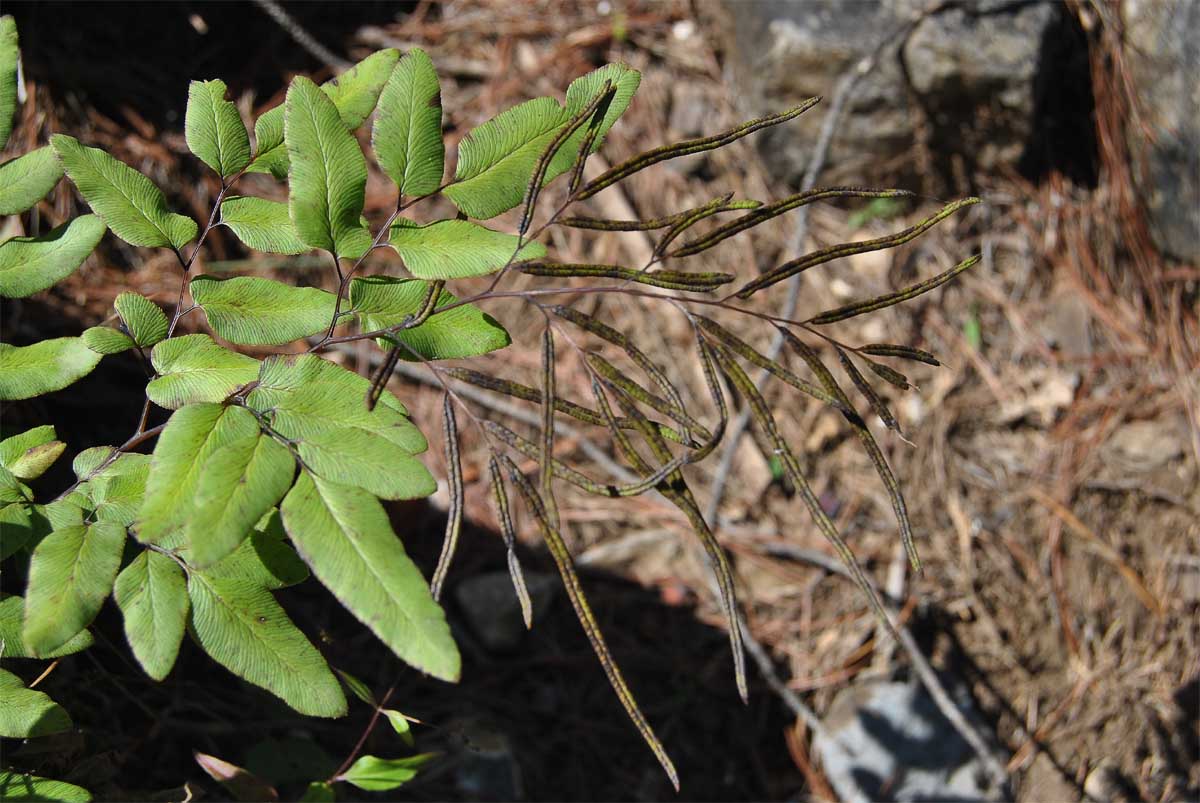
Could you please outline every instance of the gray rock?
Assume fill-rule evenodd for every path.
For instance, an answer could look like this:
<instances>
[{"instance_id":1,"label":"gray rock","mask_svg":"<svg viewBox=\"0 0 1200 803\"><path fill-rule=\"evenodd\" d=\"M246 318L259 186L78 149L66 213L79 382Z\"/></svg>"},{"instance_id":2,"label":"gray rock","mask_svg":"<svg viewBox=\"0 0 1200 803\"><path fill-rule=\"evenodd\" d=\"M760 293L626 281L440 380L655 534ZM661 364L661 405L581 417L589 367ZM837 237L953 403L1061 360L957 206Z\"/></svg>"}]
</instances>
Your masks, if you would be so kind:
<instances>
[{"instance_id":1,"label":"gray rock","mask_svg":"<svg viewBox=\"0 0 1200 803\"><path fill-rule=\"evenodd\" d=\"M670 113L668 123L670 129L669 136L672 141L702 136L713 132L706 131L710 110L709 98L702 88L689 82L680 82L673 87L671 93ZM684 175L692 174L700 171L707 163L709 154L703 152L670 160L665 163L666 167Z\"/></svg>"},{"instance_id":2,"label":"gray rock","mask_svg":"<svg viewBox=\"0 0 1200 803\"><path fill-rule=\"evenodd\" d=\"M991 173L1006 166L1017 166L1035 133L1039 69L1043 69L1042 43L1063 12L1060 4L1035 3L1016 7L1011 4L992 3L963 8L952 8L922 20L905 42L902 53L909 84L929 118L937 140L958 139L958 152L969 155L976 169Z\"/></svg>"},{"instance_id":3,"label":"gray rock","mask_svg":"<svg viewBox=\"0 0 1200 803\"><path fill-rule=\"evenodd\" d=\"M752 117L782 110L815 95L827 96L846 69L881 32L897 27L901 19L890 4L833 0L794 2L787 0L731 0L726 4L734 21L733 62L743 116ZM848 176L869 181L880 179L880 165L910 152L914 131L903 77L897 59L888 59L861 82L847 109L848 113L832 145L827 163L834 166L831 176ZM781 178L795 183L804 172L825 111L819 106L790 123L755 135L769 167Z\"/></svg>"},{"instance_id":4,"label":"gray rock","mask_svg":"<svg viewBox=\"0 0 1200 803\"><path fill-rule=\"evenodd\" d=\"M1045 72L1057 70L1064 55L1061 35L1066 13L1059 2L980 0L950 7L920 20L904 40L881 54L874 69L857 86L832 144L823 183L850 181L914 186L928 166L917 165L915 145L920 137L939 164L931 166L946 173L956 161L970 172L993 172L1028 162L1031 148L1044 149ZM785 108L813 95L826 95L826 109L837 81L854 62L929 4L923 0L804 0L729 0L727 5L734 21L733 62L745 113L754 116ZM767 161L780 177L794 182L805 170L825 112L819 106L794 122L758 136Z\"/></svg>"},{"instance_id":5,"label":"gray rock","mask_svg":"<svg viewBox=\"0 0 1200 803\"><path fill-rule=\"evenodd\" d=\"M472 630L488 650L495 652L508 652L518 647L526 632L519 603L508 572L493 572L467 578L454 588L455 597ZM534 622L538 621L548 608L554 593L556 577L526 571L525 577L532 604Z\"/></svg>"},{"instance_id":6,"label":"gray rock","mask_svg":"<svg viewBox=\"0 0 1200 803\"><path fill-rule=\"evenodd\" d=\"M841 799L854 799L856 789L869 800L920 801L987 801L1004 799L1004 790L991 789L981 761L939 710L922 685L914 683L865 681L838 692L825 719L826 735L814 743L830 782ZM981 724L962 686L950 691L969 720Z\"/></svg>"},{"instance_id":7,"label":"gray rock","mask_svg":"<svg viewBox=\"0 0 1200 803\"><path fill-rule=\"evenodd\" d=\"M1150 219L1152 234L1160 250L1185 261L1200 262L1200 77L1200 0L1124 0L1122 7L1126 30L1125 58L1138 94L1142 120L1132 119L1128 131L1132 153L1138 158L1138 185ZM1149 140L1139 122L1150 128Z\"/></svg>"},{"instance_id":8,"label":"gray rock","mask_svg":"<svg viewBox=\"0 0 1200 803\"><path fill-rule=\"evenodd\" d=\"M514 801L526 799L522 776L512 748L512 741L499 725L479 718L465 718L452 721L446 726L446 732L451 735L450 757L452 762L455 785L465 799L476 801Z\"/></svg>"}]
</instances>

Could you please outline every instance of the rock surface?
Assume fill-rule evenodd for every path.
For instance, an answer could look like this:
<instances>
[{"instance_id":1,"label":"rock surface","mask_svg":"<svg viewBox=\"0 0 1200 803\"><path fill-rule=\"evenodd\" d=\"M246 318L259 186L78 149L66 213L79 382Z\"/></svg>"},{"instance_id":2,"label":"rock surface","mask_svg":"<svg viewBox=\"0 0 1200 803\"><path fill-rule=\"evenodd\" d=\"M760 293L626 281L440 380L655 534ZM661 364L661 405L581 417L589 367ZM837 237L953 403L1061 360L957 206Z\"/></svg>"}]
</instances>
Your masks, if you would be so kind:
<instances>
[{"instance_id":1,"label":"rock surface","mask_svg":"<svg viewBox=\"0 0 1200 803\"><path fill-rule=\"evenodd\" d=\"M734 64L743 116L752 117L784 109L814 95L828 96L848 66L862 55L868 37L898 25L898 14L882 3L827 0L795 3L784 0L753 0L727 3L734 25ZM836 174L875 179L882 164L901 158L911 150L913 126L903 79L896 59L887 59L865 78L848 106L846 118L832 146L828 161ZM815 108L787 125L767 130L757 140L769 167L785 179L795 182L804 172L812 146L816 142L825 109Z\"/></svg>"},{"instance_id":2,"label":"rock surface","mask_svg":"<svg viewBox=\"0 0 1200 803\"><path fill-rule=\"evenodd\" d=\"M454 589L455 599L474 633L488 650L500 653L516 650L527 632L522 617L520 605L507 572L492 572L471 577L460 582ZM535 623L543 616L553 598L556 579L549 575L527 572L525 578L531 601Z\"/></svg>"},{"instance_id":3,"label":"rock surface","mask_svg":"<svg viewBox=\"0 0 1200 803\"><path fill-rule=\"evenodd\" d=\"M1038 131L1039 73L1049 67L1043 58L1044 40L1053 34L1063 12L1061 4L1034 3L1016 7L1011 3L988 3L950 9L922 20L914 29L902 48L903 70L933 129L933 146L951 148L972 161L975 168L989 173L1019 164Z\"/></svg>"},{"instance_id":4,"label":"rock surface","mask_svg":"<svg viewBox=\"0 0 1200 803\"><path fill-rule=\"evenodd\" d=\"M918 801L948 800L983 801L1004 799L1003 791L990 789L981 761L939 710L924 688L916 683L865 681L840 691L836 697L825 720L827 734L814 743L831 784L842 799L855 799L855 788L871 800ZM987 732L960 686L956 700L966 716Z\"/></svg>"},{"instance_id":5,"label":"rock surface","mask_svg":"<svg viewBox=\"0 0 1200 803\"><path fill-rule=\"evenodd\" d=\"M1082 92L1090 104L1090 89L1086 83L1086 50L1079 51L1061 2L981 0L950 7L920 19L905 36L893 36L852 96L828 157L824 184L841 180L914 186L918 176L932 171L962 176L1013 169L1035 171L1069 139L1047 101L1057 97L1046 73L1062 82L1065 59L1075 80L1083 53ZM788 107L811 95L825 95L825 103L788 126L772 129L759 140L768 162L782 178L794 181L803 174L837 81L853 63L916 17L929 4L920 0L805 0L732 0L726 5L734 22L733 62L748 117Z\"/></svg>"},{"instance_id":6,"label":"rock surface","mask_svg":"<svg viewBox=\"0 0 1200 803\"><path fill-rule=\"evenodd\" d=\"M1200 77L1200 0L1125 0L1122 5L1126 37L1124 54L1138 95L1140 120L1132 120L1128 132L1132 151L1139 159L1139 190L1149 215L1152 233L1159 248L1172 256L1193 263L1200 261Z\"/></svg>"}]
</instances>

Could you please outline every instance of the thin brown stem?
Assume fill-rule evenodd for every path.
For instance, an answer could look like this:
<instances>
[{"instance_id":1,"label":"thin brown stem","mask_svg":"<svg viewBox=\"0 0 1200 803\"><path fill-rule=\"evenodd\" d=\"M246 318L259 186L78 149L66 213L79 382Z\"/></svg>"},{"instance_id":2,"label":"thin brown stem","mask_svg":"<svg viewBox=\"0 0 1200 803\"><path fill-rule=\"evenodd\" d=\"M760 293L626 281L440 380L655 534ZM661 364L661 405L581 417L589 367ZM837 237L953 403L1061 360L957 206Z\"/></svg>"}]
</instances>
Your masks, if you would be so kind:
<instances>
[{"instance_id":1,"label":"thin brown stem","mask_svg":"<svg viewBox=\"0 0 1200 803\"><path fill-rule=\"evenodd\" d=\"M377 723L384 708L396 690L394 684L384 694L374 710L366 728L365 728L348 756L332 775L327 779L325 783L334 783L349 769L363 748L367 739Z\"/></svg>"},{"instance_id":2,"label":"thin brown stem","mask_svg":"<svg viewBox=\"0 0 1200 803\"><path fill-rule=\"evenodd\" d=\"M402 196L398 195L396 207L383 224L375 236L370 247L357 259L350 269L343 275L338 258L334 255L335 266L339 279L339 285L335 301L335 306L329 326L323 339L315 346L309 349L310 352L331 339L341 314L341 305L346 293L347 288L351 280L365 261L366 257L376 248L380 246L384 237L389 233L391 225L405 207Z\"/></svg>"},{"instance_id":3,"label":"thin brown stem","mask_svg":"<svg viewBox=\"0 0 1200 803\"><path fill-rule=\"evenodd\" d=\"M242 171L226 182L222 180L222 186L214 203L208 220L198 237L196 244L185 261L178 249L173 249L184 273L171 320L168 328L167 339L173 337L179 321L188 310L183 310L183 299L190 286L191 268L211 230L217 225L217 218L221 205L229 192L246 171Z\"/></svg>"},{"instance_id":4,"label":"thin brown stem","mask_svg":"<svg viewBox=\"0 0 1200 803\"><path fill-rule=\"evenodd\" d=\"M588 287L564 287L501 291L489 290L463 298L437 308L436 313L441 313L460 307L505 298L518 298L526 300L547 296L604 294L608 293L720 308L746 315L775 324L796 327L835 345L843 345L832 337L808 325L805 321L753 310L718 299L706 299L628 288L622 285L600 285ZM387 328L326 339L314 345L309 351L316 351L330 345L353 342L365 339L385 338L403 329L404 323Z\"/></svg>"},{"instance_id":5,"label":"thin brown stem","mask_svg":"<svg viewBox=\"0 0 1200 803\"><path fill-rule=\"evenodd\" d=\"M159 435L165 428L167 424L162 424L147 430L141 430L132 436L103 460L95 469L79 479L58 495L53 501L58 501L66 497L80 485L98 474L114 462L119 457L142 443Z\"/></svg>"}]
</instances>

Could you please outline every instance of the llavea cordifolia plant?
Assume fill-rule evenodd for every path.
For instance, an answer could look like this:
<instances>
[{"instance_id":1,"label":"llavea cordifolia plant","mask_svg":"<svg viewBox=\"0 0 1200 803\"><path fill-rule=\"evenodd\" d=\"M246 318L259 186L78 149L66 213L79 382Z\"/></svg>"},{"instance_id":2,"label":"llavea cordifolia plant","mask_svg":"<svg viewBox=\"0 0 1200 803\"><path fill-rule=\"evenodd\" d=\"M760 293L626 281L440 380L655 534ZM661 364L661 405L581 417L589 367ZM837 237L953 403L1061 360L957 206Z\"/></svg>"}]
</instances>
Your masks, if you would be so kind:
<instances>
[{"instance_id":1,"label":"llavea cordifolia plant","mask_svg":"<svg viewBox=\"0 0 1200 803\"><path fill-rule=\"evenodd\" d=\"M585 182L583 166L628 106L641 80L636 70L613 63L571 82L564 97L531 99L478 126L460 141L454 177L445 179L440 90L434 66L421 50L377 52L326 85L295 77L283 103L255 120L253 142L221 80L192 82L187 96L185 134L190 151L221 178L221 190L206 221L172 212L161 190L140 172L67 134L0 165L0 215L22 215L66 178L91 210L50 230L0 242L0 295L19 299L45 290L75 271L108 232L134 246L167 249L177 258L178 296L166 306L129 291L115 299L116 324L25 345L0 344L0 400L20 400L62 390L91 372L105 356L133 350L149 367L144 404L127 441L78 453L72 464L77 480L52 499L36 500L27 485L66 450L51 421L0 442L2 557L28 569L24 595L0 599L2 659L56 659L90 646L89 625L110 595L121 611L131 653L151 678L169 674L185 633L218 663L308 716L339 717L348 709L341 686L325 660L274 600L273 591L314 577L397 655L415 669L451 683L460 677L460 658L438 598L453 556L463 510L456 414L465 409L490 452L489 474L516 590L529 623L529 599L513 549L512 488L541 533L584 629L627 713L677 787L676 772L605 645L566 547L555 501L556 483L612 498L656 491L684 512L711 561L727 612L738 689L747 692L732 573L682 471L708 457L722 439L732 386L813 516L882 616L874 594L779 433L773 411L742 366L753 366L844 414L882 478L914 565L917 561L900 487L854 404L826 365L835 363L889 428L898 424L861 369L904 389L906 377L874 357L938 362L920 349L891 344L845 345L824 332L827 325L905 301L939 286L975 263L974 257L919 285L798 320L782 319L745 304L758 292L829 260L906 243L976 199L955 202L911 228L879 239L824 248L749 278L685 269L685 260L769 219L818 200L904 196L905 192L838 187L808 191L768 203L724 197L653 221L587 217L586 199L659 162L717 148L800 115L818 99L713 136L652 148ZM452 502L442 555L429 583L409 558L381 503L431 495L437 484L420 458L428 443L386 384L399 359L430 366L445 389L444 434ZM688 405L659 362L622 332L570 304L595 293L648 298L689 322L711 402L708 413ZM275 254L324 253L330 266L322 286L300 286L257 276L222 277L195 273L197 255L216 226L226 227L250 249ZM509 347L509 333L485 311L489 301L516 297L543 336L540 387L438 362L473 357ZM657 243L645 266L555 262L539 238L552 227L653 232ZM592 478L554 456L555 424L562 415L605 432L639 480L620 485ZM44 694L1 670L0 737L28 738L70 728L70 716ZM536 405L540 425L522 434L467 407L459 382ZM355 131L370 121L372 157L396 186L395 210L379 223L363 218L367 162ZM769 358L706 314L711 310L737 311L782 334L793 360ZM0 143L8 139L16 100L17 37L12 18L0 20ZM327 780L389 789L411 776L415 764L364 756ZM556 351L563 342L578 353L593 389L590 402L564 399L556 388ZM335 346L373 340L381 351L378 371L366 378L328 359ZM0 791L85 799L80 788L5 770ZM255 171L287 182L287 203L237 193L239 180ZM406 214L415 204L440 193L459 209L459 217L420 224ZM591 338L613 345L629 362L621 365L577 344ZM485 290L461 298L451 291L453 281L491 275ZM515 233L478 223L518 209ZM366 255L391 249L399 259L368 273ZM241 346L282 347L278 354L255 358L237 350ZM538 462L533 478L517 469L516 454ZM181 334L181 320L198 330L201 311L210 333ZM788 366L803 363L811 380Z\"/></svg>"}]
</instances>

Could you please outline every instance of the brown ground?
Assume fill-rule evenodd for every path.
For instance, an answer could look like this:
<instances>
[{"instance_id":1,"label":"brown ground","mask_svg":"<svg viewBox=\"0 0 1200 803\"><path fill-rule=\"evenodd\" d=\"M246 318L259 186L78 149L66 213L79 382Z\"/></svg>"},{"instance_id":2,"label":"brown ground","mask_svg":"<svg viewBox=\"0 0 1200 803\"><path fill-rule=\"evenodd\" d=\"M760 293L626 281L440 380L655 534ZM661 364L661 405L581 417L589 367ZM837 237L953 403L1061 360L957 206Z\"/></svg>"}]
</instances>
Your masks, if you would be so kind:
<instances>
[{"instance_id":1,"label":"brown ground","mask_svg":"<svg viewBox=\"0 0 1200 803\"><path fill-rule=\"evenodd\" d=\"M919 577L906 572L887 497L839 415L768 386L786 435L803 452L817 492L876 581L908 600L908 621L936 667L966 680L995 733L1021 801L1081 799L1089 775L1114 779L1109 796L1178 801L1200 797L1197 721L1200 583L1195 267L1153 263L1162 300L1157 312L1133 261L1147 258L1113 225L1120 193L1110 164L1092 191L1052 175L1035 187L1013 176L980 180L986 203L906 248L827 265L805 283L801 313L889 290L981 251L985 262L941 292L837 327L842 341L907 343L936 353L946 367L912 369L916 391L888 394L910 444L879 427L876 433L901 482L926 568ZM811 770L806 737L785 739L787 713L760 681L746 710L736 703L721 620L683 518L656 498L613 501L564 494L560 508L595 607L648 715L680 765L684 799L780 799L823 795L820 767ZM344 44L353 58L379 47L422 45L440 68L452 142L479 121L526 97L560 92L572 77L606 61L622 60L644 71L640 94L605 148L610 163L673 138L720 130L741 119L723 75L724 56L706 10L687 37L688 5L631 5L618 20L588 4L486 2L425 7L391 25L380 12ZM423 750L489 743L529 799L657 799L670 791L617 707L562 598L514 656L491 656L463 631L467 678L459 691L402 676L397 705L435 726L417 735ZM723 508L719 536L736 561L742 601L754 633L777 659L781 676L819 713L855 677L904 671L904 653L875 647L875 624L859 592L837 577L779 555L779 545L829 552L798 500L788 499L747 437ZM362 728L361 719L321 730L242 690L232 704L195 653L164 688L149 688L109 650L49 678L51 694L96 668L152 710L133 714L113 689L63 701L91 731L54 763L106 768L99 790L113 797L202 779L185 754L190 746L236 760L256 738L314 738L340 759ZM94 324L109 314L115 293L132 288L167 302L177 281L165 265L115 245L65 285L26 304L5 306L5 339ZM127 106L80 105L62 86L37 86L51 101L14 136L43 137L46 130L78 130L167 184L187 162L180 128ZM625 186L624 198L643 218L666 214L724 193L769 200L790 191L770 182L749 139L696 162L641 173ZM313 589L288 598L323 634L334 661L383 689L397 670ZM657 354L691 354L680 316L626 299L608 299L598 309ZM706 256L703 269L745 273L794 254L786 218L726 243ZM929 213L938 202L928 197L899 218L852 227L850 210L814 208L806 248L883 234ZM565 260L632 262L644 246L635 235L586 237L574 231L551 238ZM536 329L515 325L522 311L516 302L491 309L517 336L517 346L488 362L508 376L537 376ZM484 530L496 526L480 475L487 457L465 427L468 514ZM479 797L461 761L413 786L414 798ZM435 443L441 395L427 386L394 385ZM482 532L454 572L460 578L503 568L494 538ZM88 396L94 406L113 398L113 431L129 430L137 409L117 407L122 373L116 368ZM198 215L205 213L216 186L175 182L175 201ZM73 448L109 437L76 412L64 430ZM560 392L587 401L589 391L572 355L565 354ZM705 399L693 360L663 358L674 378ZM393 202L377 175L369 186L368 216ZM428 539L408 538L418 556L435 556L439 532L431 519ZM715 460L688 475L703 503ZM159 737L163 771L136 774ZM217 240L211 258L244 259L232 240ZM770 332L722 318L761 347ZM600 475L565 437L559 454ZM545 555L530 553L526 566L552 573ZM51 212L63 216L71 202L61 190ZM37 418L43 409L23 406L13 415ZM538 546L531 522L523 522L527 545ZM435 474L445 474L436 448L429 457ZM148 742L142 715L158 723ZM234 61L212 74L238 72Z\"/></svg>"}]
</instances>

